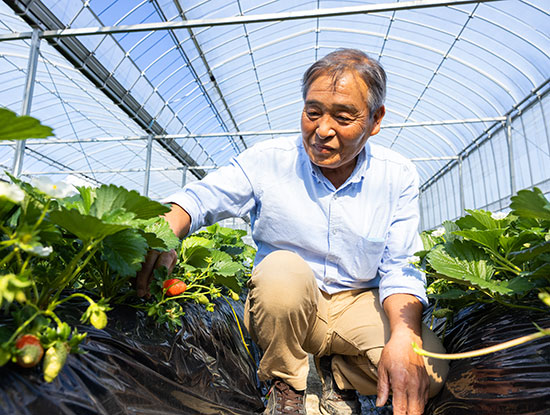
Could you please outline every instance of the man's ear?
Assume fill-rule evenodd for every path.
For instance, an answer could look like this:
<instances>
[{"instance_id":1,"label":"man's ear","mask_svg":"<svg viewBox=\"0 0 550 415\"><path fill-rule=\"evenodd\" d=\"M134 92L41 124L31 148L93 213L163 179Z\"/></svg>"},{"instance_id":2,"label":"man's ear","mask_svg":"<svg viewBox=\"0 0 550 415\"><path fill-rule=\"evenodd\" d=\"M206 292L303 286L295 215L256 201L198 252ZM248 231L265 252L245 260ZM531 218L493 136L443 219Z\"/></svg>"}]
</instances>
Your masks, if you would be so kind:
<instances>
[{"instance_id":1,"label":"man's ear","mask_svg":"<svg viewBox=\"0 0 550 415\"><path fill-rule=\"evenodd\" d=\"M377 109L373 117L373 125L372 130L370 134L371 136L377 134L380 130L382 120L385 114L385 107L383 104L381 107Z\"/></svg>"}]
</instances>

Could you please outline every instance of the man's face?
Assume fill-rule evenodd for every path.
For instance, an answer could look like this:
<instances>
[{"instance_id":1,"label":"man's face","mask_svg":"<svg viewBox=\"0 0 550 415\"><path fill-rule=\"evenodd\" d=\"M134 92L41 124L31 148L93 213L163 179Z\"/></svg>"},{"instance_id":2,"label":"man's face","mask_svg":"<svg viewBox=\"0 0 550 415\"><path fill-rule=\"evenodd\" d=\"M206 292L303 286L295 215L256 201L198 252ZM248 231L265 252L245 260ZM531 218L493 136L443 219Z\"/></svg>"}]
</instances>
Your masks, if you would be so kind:
<instances>
[{"instance_id":1,"label":"man's face","mask_svg":"<svg viewBox=\"0 0 550 415\"><path fill-rule=\"evenodd\" d=\"M321 76L313 81L307 93L301 120L301 126L303 143L310 160L322 169L334 169L329 173L336 173L338 168L349 177L355 166L357 156L370 136L378 133L380 129L380 124L385 112L382 106L371 120L367 104L367 86L354 72L346 72L334 83L331 76Z\"/></svg>"}]
</instances>

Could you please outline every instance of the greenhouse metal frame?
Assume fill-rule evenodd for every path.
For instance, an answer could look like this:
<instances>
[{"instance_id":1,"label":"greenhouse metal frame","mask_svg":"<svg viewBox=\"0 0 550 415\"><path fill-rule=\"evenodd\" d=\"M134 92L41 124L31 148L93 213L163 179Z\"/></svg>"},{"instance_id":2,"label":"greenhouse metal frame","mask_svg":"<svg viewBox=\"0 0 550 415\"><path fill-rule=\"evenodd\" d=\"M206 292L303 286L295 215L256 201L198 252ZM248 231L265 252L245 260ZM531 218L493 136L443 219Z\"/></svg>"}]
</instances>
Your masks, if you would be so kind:
<instances>
[{"instance_id":1,"label":"greenhouse metal frame","mask_svg":"<svg viewBox=\"0 0 550 415\"><path fill-rule=\"evenodd\" d=\"M5 0L0 5L0 73L2 105L18 113L32 115L54 129L55 138L0 143L0 164L3 170L29 180L41 174L79 184L115 183L157 199L168 196L188 181L200 179L255 143L282 135L298 135L301 104L300 76L311 63L338 47L358 47L381 61L388 74L387 112L380 134L370 140L392 148L414 161L421 177L421 229L429 229L462 215L466 209L507 210L510 196L520 189L536 187L550 194L550 55L550 4L544 0L366 1L213 1L149 0L140 2L120 1L87 1Z\"/></svg>"}]
</instances>

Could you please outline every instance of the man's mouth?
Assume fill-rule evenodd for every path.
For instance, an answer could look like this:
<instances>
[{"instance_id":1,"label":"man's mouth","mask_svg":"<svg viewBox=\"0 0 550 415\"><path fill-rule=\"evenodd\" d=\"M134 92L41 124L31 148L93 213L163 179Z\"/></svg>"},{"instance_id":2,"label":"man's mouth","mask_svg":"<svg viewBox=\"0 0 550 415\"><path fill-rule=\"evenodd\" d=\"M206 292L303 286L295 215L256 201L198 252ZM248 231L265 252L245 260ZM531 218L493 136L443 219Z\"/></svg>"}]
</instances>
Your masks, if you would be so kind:
<instances>
[{"instance_id":1,"label":"man's mouth","mask_svg":"<svg viewBox=\"0 0 550 415\"><path fill-rule=\"evenodd\" d=\"M331 147L326 145L319 144L315 144L315 143L311 146L315 149L314 150L320 153L329 153L335 150Z\"/></svg>"}]
</instances>

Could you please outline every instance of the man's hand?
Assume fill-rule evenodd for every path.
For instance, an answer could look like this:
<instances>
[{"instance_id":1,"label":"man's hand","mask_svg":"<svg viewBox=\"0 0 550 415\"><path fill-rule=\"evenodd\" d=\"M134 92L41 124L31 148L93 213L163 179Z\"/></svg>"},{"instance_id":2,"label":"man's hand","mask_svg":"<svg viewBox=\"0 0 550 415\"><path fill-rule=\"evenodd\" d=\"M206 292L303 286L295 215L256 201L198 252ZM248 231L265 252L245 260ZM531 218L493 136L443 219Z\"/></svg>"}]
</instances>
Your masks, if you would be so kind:
<instances>
[{"instance_id":1,"label":"man's hand","mask_svg":"<svg viewBox=\"0 0 550 415\"><path fill-rule=\"evenodd\" d=\"M149 289L154 274L154 270L164 265L168 270L168 274L171 273L177 261L177 255L175 250L173 250L162 252L154 250L150 250L147 254L145 260L142 264L142 268L136 275L136 285L137 295L140 297L144 297L149 298L150 294Z\"/></svg>"},{"instance_id":2,"label":"man's hand","mask_svg":"<svg viewBox=\"0 0 550 415\"><path fill-rule=\"evenodd\" d=\"M422 415L429 393L429 379L424 365L423 358L415 353L412 348L412 341L422 345L421 334L421 319L422 305L415 297L407 294L396 294L387 298L384 302L384 308L390 321L391 331L390 339L383 349L378 368L378 377L377 406L383 406L388 399L391 389L394 415Z\"/></svg>"},{"instance_id":3,"label":"man's hand","mask_svg":"<svg viewBox=\"0 0 550 415\"><path fill-rule=\"evenodd\" d=\"M164 266L168 269L168 274L171 273L177 261L177 255L175 251L161 252L154 250L150 250L147 254L141 269L136 275L136 286L137 294L140 298L144 296L148 298L150 295L149 290L150 284L153 278L154 269ZM170 226L175 235L180 239L187 235L190 229L191 219L188 213L178 205L172 204L171 211L165 214L164 217Z\"/></svg>"}]
</instances>

